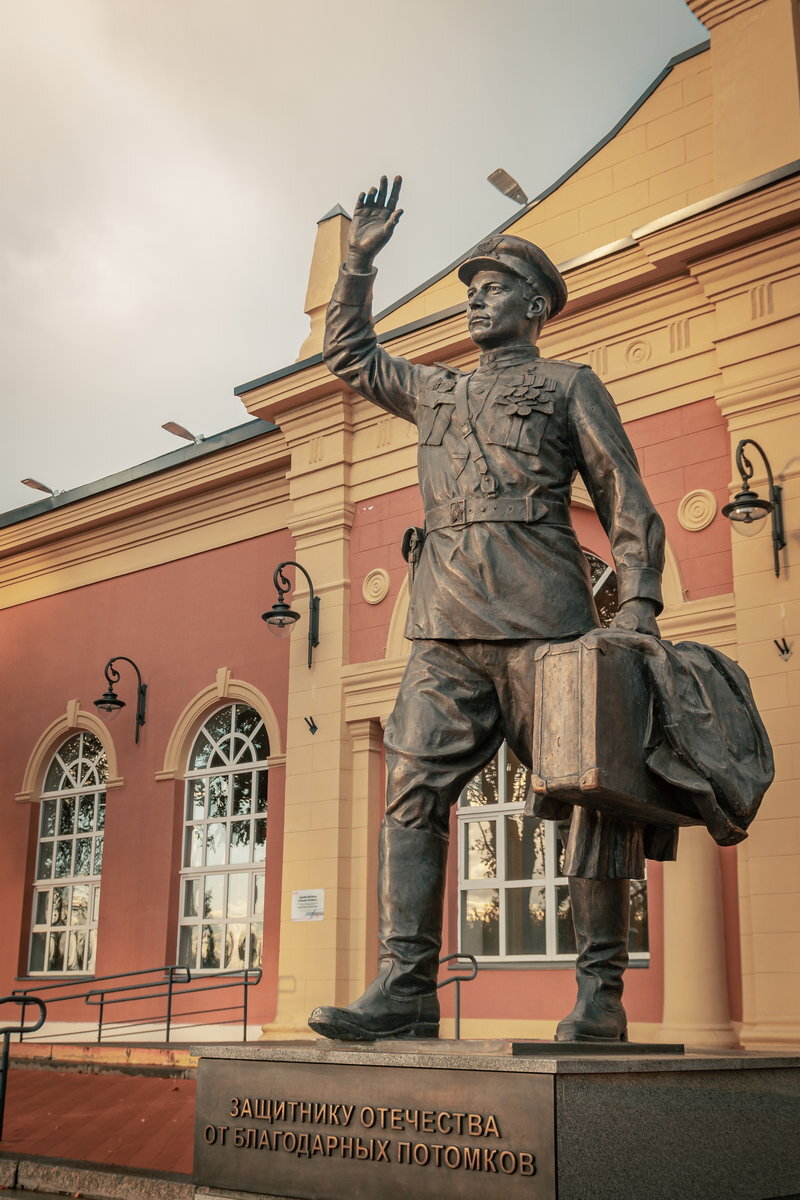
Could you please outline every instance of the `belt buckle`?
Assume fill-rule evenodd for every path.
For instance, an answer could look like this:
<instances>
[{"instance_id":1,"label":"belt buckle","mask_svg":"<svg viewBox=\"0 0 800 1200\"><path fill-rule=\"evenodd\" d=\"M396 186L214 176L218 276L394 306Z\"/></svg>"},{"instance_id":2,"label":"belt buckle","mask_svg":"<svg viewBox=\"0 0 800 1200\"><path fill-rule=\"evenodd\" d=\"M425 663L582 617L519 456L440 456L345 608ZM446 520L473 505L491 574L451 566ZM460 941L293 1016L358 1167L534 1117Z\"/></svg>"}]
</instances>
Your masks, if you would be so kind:
<instances>
[{"instance_id":1,"label":"belt buckle","mask_svg":"<svg viewBox=\"0 0 800 1200\"><path fill-rule=\"evenodd\" d=\"M450 525L453 526L466 523L466 499L450 502Z\"/></svg>"}]
</instances>

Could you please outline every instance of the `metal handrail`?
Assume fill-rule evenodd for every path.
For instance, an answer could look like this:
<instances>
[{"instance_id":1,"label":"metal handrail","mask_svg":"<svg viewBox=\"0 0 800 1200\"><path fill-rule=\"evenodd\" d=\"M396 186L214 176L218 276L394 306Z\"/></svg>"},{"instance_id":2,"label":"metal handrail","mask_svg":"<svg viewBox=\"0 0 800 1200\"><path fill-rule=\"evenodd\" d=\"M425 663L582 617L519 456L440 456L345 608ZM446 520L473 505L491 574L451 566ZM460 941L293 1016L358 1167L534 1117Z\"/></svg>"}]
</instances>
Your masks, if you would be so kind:
<instances>
[{"instance_id":1,"label":"metal handrail","mask_svg":"<svg viewBox=\"0 0 800 1200\"><path fill-rule=\"evenodd\" d=\"M439 961L439 965L455 960L469 964L472 972L468 975L453 975L437 984L437 988L440 989L451 984L456 984L454 1017L455 1033L455 1039L460 1041L460 986L462 982L469 982L475 979L478 973L478 963L475 957L470 954L454 953L443 957Z\"/></svg>"},{"instance_id":2,"label":"metal handrail","mask_svg":"<svg viewBox=\"0 0 800 1200\"><path fill-rule=\"evenodd\" d=\"M10 1046L10 1041L12 1034L21 1034L25 1032L33 1032L41 1028L46 1019L47 1011L45 1003L37 996L27 996L23 997L13 995L0 998L0 1006L7 1003L15 1003L21 1007L20 1021L18 1025L11 1025L0 1028L3 1039L3 1044L0 1060L0 1139L2 1139L9 1064ZM36 1024L25 1026L25 1013L28 1005L35 1005L39 1010L39 1016Z\"/></svg>"},{"instance_id":3,"label":"metal handrail","mask_svg":"<svg viewBox=\"0 0 800 1200\"><path fill-rule=\"evenodd\" d=\"M175 1001L183 995L242 987L242 1041L247 1037L248 988L259 983L262 977L262 968L248 968L236 971L193 977L190 967L171 965L166 967L160 967L97 977L90 981L92 986L82 991L75 990L82 981L70 980L35 988L16 989L12 994L13 998L31 998L34 991L66 991L63 995L50 996L50 1005L67 1000L83 1000L85 1004L98 1009L97 1042L101 1044L103 1034L112 1024L124 1028L154 1023L152 1017L136 1018L128 1021L108 1022L104 1021L106 1009L111 1005L168 998L164 1018L164 1042L169 1041L173 1020L176 1016L196 1015L229 1011L235 1006L193 1010L187 1013L175 1013ZM111 987L95 987L96 984L132 979L138 980ZM158 978L143 982L140 976L157 974ZM204 986L196 986L198 979L207 981ZM20 1042L24 1034L20 1030Z\"/></svg>"}]
</instances>

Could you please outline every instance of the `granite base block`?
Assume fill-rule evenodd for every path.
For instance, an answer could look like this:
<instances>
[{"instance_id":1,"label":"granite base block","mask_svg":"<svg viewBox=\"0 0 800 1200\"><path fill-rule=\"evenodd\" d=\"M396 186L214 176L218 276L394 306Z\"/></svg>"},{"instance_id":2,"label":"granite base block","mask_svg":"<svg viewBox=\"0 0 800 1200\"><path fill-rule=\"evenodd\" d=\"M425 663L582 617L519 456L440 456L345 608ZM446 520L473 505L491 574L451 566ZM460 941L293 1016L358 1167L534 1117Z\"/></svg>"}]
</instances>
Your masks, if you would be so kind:
<instances>
[{"instance_id":1,"label":"granite base block","mask_svg":"<svg viewBox=\"0 0 800 1200\"><path fill-rule=\"evenodd\" d=\"M435 1048L414 1042L401 1044L283 1043L199 1047L195 1153L196 1197L245 1200L293 1197L303 1200L406 1200L411 1191L417 1200L502 1200L707 1200L787 1200L800 1194L800 1057L764 1054L580 1055L551 1048L539 1055L515 1053L512 1043L439 1042Z\"/></svg>"}]
</instances>

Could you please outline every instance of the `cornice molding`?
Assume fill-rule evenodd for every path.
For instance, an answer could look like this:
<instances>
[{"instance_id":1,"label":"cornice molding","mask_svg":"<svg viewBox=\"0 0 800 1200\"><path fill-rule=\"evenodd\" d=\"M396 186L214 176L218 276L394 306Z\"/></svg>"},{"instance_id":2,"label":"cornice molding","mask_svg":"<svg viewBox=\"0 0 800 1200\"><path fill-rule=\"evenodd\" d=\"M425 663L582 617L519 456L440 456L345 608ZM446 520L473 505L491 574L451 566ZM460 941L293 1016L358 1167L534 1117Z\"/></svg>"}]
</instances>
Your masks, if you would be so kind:
<instances>
[{"instance_id":1,"label":"cornice molding","mask_svg":"<svg viewBox=\"0 0 800 1200\"><path fill-rule=\"evenodd\" d=\"M237 475L208 490L192 487L183 492L177 488L166 489L149 504L135 502L128 511L117 497L113 520L98 522L92 513L73 513L68 525L39 534L32 527L25 541L18 533L13 542L0 536L0 609L147 568L286 528L288 521L289 494L284 470L274 473Z\"/></svg>"},{"instance_id":2,"label":"cornice molding","mask_svg":"<svg viewBox=\"0 0 800 1200\"><path fill-rule=\"evenodd\" d=\"M701 642L722 650L731 657L736 657L737 642L735 601L732 593L723 594L694 601L686 601L677 606L666 608L658 619L662 637L670 641L691 640Z\"/></svg>"},{"instance_id":3,"label":"cornice molding","mask_svg":"<svg viewBox=\"0 0 800 1200\"><path fill-rule=\"evenodd\" d=\"M588 339L578 331L585 322L587 330L597 319L597 310L607 304L629 306L632 316L642 301L642 291L692 278L692 262L796 224L800 203L800 178L796 175L774 178L774 173L668 215L634 230L631 237L562 265L571 296L565 311L541 341L564 343L564 331L571 328L573 345ZM336 391L344 398L352 394L318 362L305 369L269 382L241 397L251 414L273 421L287 410ZM384 344L390 352L416 362L449 361L474 358L475 350L467 335L465 317L460 311L419 329L384 338ZM705 308L709 303L698 288L698 303Z\"/></svg>"},{"instance_id":4,"label":"cornice molding","mask_svg":"<svg viewBox=\"0 0 800 1200\"><path fill-rule=\"evenodd\" d=\"M686 0L689 6L694 14L710 31L723 23L760 6L766 0Z\"/></svg>"}]
</instances>

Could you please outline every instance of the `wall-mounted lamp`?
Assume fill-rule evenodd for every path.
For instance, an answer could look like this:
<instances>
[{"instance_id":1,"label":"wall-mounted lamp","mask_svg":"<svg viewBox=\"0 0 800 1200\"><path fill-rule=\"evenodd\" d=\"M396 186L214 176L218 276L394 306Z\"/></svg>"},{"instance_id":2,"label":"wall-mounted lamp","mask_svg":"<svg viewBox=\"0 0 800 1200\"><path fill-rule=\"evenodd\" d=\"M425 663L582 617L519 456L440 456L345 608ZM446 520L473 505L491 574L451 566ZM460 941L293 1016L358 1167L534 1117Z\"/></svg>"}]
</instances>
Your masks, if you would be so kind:
<instances>
[{"instance_id":1,"label":"wall-mounted lamp","mask_svg":"<svg viewBox=\"0 0 800 1200\"><path fill-rule=\"evenodd\" d=\"M126 706L125 702L119 698L114 690L114 686L121 678L119 671L112 665L120 660L128 663L135 669L138 681L135 732L135 742L139 743L139 728L145 724L146 697L147 687L142 681L141 672L133 660L124 656L116 656L108 661L104 669L107 685L107 689L102 697L93 702L96 707L110 716L117 714L120 710Z\"/></svg>"},{"instance_id":2,"label":"wall-mounted lamp","mask_svg":"<svg viewBox=\"0 0 800 1200\"><path fill-rule=\"evenodd\" d=\"M744 536L753 536L761 529L760 523L770 512L772 516L772 537L775 575L780 576L779 551L786 546L784 534L782 507L782 488L774 484L771 468L765 453L760 445L751 439L742 439L736 448L736 465L742 479L742 490L736 494L733 500L722 508L722 514L734 523L734 528ZM748 445L754 447L762 457L767 474L769 489L769 500L762 499L748 486L755 470L743 450Z\"/></svg>"},{"instance_id":3,"label":"wall-mounted lamp","mask_svg":"<svg viewBox=\"0 0 800 1200\"><path fill-rule=\"evenodd\" d=\"M262 615L270 630L278 638L290 638L295 623L300 619L300 614L290 609L284 598L293 585L283 572L284 567L293 566L302 572L308 582L310 596L309 609L308 656L308 668L312 666L313 648L319 645L319 597L315 594L312 581L307 571L298 562L286 561L279 564L274 573L273 581L277 591L277 598L272 608Z\"/></svg>"}]
</instances>

